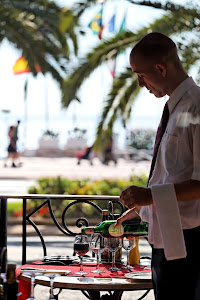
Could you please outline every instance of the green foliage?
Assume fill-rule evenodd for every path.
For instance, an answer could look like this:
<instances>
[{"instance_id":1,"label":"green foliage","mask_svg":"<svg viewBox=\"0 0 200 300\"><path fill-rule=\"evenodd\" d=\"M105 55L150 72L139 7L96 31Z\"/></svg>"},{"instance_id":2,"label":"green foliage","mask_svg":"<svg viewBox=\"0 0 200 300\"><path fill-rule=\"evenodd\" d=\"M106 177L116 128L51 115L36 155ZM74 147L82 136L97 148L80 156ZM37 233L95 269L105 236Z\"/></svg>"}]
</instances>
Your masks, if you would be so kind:
<instances>
[{"instance_id":1,"label":"green foliage","mask_svg":"<svg viewBox=\"0 0 200 300\"><path fill-rule=\"evenodd\" d=\"M92 181L88 179L80 180L71 180L67 178L55 177L57 178L49 177L45 177L38 179L36 185L29 187L28 194L56 194L60 195L64 194L69 195L114 195L119 196L122 190L131 185L135 185L146 186L147 180L146 175L138 176L133 175L129 180L119 179L107 179Z\"/></svg>"},{"instance_id":2,"label":"green foliage","mask_svg":"<svg viewBox=\"0 0 200 300\"><path fill-rule=\"evenodd\" d=\"M8 0L0 0L0 42L6 39L16 48L22 51L22 54L28 62L29 68L35 77L37 74L36 65L39 65L42 73L44 74L50 72L54 78L61 84L63 79L61 75L62 71L66 70L66 66L70 55L69 42L70 40L71 49L71 53L73 48L75 54L77 54L77 38L73 28L78 25L78 18L68 9L63 9L57 5L54 1L48 0L33 1L31 0L18 0L14 1Z\"/></svg>"},{"instance_id":3,"label":"green foliage","mask_svg":"<svg viewBox=\"0 0 200 300\"><path fill-rule=\"evenodd\" d=\"M46 130L43 134L43 137L48 137L53 139L58 137L59 133L56 133L50 130Z\"/></svg>"},{"instance_id":4,"label":"green foliage","mask_svg":"<svg viewBox=\"0 0 200 300\"><path fill-rule=\"evenodd\" d=\"M85 136L87 132L87 130L85 129L83 129L76 127L72 130L69 130L68 133L71 138L79 138L77 139L81 138L85 138Z\"/></svg>"},{"instance_id":5,"label":"green foliage","mask_svg":"<svg viewBox=\"0 0 200 300\"><path fill-rule=\"evenodd\" d=\"M153 32L160 32L172 38L177 44L181 60L186 71L189 71L191 67L195 65L199 71L200 55L199 57L200 47L198 42L200 37L199 32L199 27L200 21L199 14L200 8L199 1L189 1L184 5L177 4L172 1L141 1L127 0L133 4L151 7L155 9L159 9L162 13L161 17L153 21L149 26L143 27L134 32L123 32L114 36L109 39L102 40L94 49L85 55L78 67L74 69L71 73L65 80L63 84L63 90L62 99L63 107L68 107L71 102L77 98L77 93L80 87L87 78L101 65L110 59L114 59L126 49L131 48L148 33ZM121 121L124 126L130 116L132 106L139 92L139 88L137 82L137 78L128 67L123 73L117 74L110 91L104 103L104 107L101 114L99 123L97 127L97 143L100 138L100 135L108 129L113 127L113 125L117 119ZM88 5L96 4L96 0L92 1ZM83 7L86 1L81 1ZM198 75L197 81L200 79Z\"/></svg>"},{"instance_id":6,"label":"green foliage","mask_svg":"<svg viewBox=\"0 0 200 300\"><path fill-rule=\"evenodd\" d=\"M64 195L62 194L71 195L106 195L119 196L124 189L131 185L141 186L145 187L147 183L147 175L137 176L133 175L129 180L119 179L107 179L92 181L88 179L82 180L71 180L67 178L63 178L59 177L55 178L46 177L38 179L36 185L30 187L28 191L29 194L51 194ZM70 208L70 212L77 216L89 216L98 214L94 208L87 204L81 203L82 204L75 205ZM58 215L64 210L62 209L72 201L68 200L58 200L60 201L53 200L52 202L56 215ZM36 207L42 203L42 201L39 200L35 201L30 201L28 205ZM105 201L93 201L98 205L103 208L105 208Z\"/></svg>"},{"instance_id":7,"label":"green foliage","mask_svg":"<svg viewBox=\"0 0 200 300\"><path fill-rule=\"evenodd\" d=\"M130 131L127 136L127 145L130 146L131 146L137 149L145 149L152 150L154 146L155 138L155 131L151 130L137 129Z\"/></svg>"},{"instance_id":8,"label":"green foliage","mask_svg":"<svg viewBox=\"0 0 200 300\"><path fill-rule=\"evenodd\" d=\"M18 216L18 215L20 216L21 215L22 207L22 202L8 202L7 205L7 213L8 217L10 217L14 215Z\"/></svg>"}]
</instances>

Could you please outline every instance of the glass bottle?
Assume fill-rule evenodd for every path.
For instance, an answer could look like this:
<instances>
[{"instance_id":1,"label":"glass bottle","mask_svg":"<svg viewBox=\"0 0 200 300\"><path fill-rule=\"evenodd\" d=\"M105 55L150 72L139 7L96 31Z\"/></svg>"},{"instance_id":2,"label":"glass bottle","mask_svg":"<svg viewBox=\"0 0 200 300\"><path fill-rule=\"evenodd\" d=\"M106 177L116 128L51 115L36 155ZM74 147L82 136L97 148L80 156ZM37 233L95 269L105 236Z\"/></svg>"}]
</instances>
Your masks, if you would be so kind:
<instances>
[{"instance_id":1,"label":"glass bottle","mask_svg":"<svg viewBox=\"0 0 200 300\"><path fill-rule=\"evenodd\" d=\"M4 289L4 284L6 280L6 273L0 273L0 300L5 300L7 299L6 296ZM6 267L5 268L6 270Z\"/></svg>"},{"instance_id":2,"label":"glass bottle","mask_svg":"<svg viewBox=\"0 0 200 300\"><path fill-rule=\"evenodd\" d=\"M0 278L0 300L4 300L5 299L4 296L4 287L2 278Z\"/></svg>"},{"instance_id":3,"label":"glass bottle","mask_svg":"<svg viewBox=\"0 0 200 300\"><path fill-rule=\"evenodd\" d=\"M101 261L104 262L110 262L110 253L108 249L106 247L103 252L101 254ZM102 222L107 221L105 220L109 220L109 212L106 208L105 210L102 210ZM104 247L104 243L105 239L101 238L101 244L102 248Z\"/></svg>"},{"instance_id":4,"label":"glass bottle","mask_svg":"<svg viewBox=\"0 0 200 300\"><path fill-rule=\"evenodd\" d=\"M7 300L17 300L18 298L18 280L17 282L15 273L16 269L16 264L7 264L7 279L5 283L4 284L4 290L6 297Z\"/></svg>"},{"instance_id":5,"label":"glass bottle","mask_svg":"<svg viewBox=\"0 0 200 300\"><path fill-rule=\"evenodd\" d=\"M122 247L121 247L116 251L115 258L115 262L117 263L121 263L122 253ZM114 219L115 220L116 220L121 216L119 214L115 214L113 215ZM112 239L115 244L115 239ZM112 259L112 254L111 256L111 262L113 258ZM109 253L111 254L113 253Z\"/></svg>"},{"instance_id":6,"label":"glass bottle","mask_svg":"<svg viewBox=\"0 0 200 300\"><path fill-rule=\"evenodd\" d=\"M135 237L136 244L134 248L131 251L130 249L129 260L129 264L132 265L138 265L140 262L139 244L139 237Z\"/></svg>"},{"instance_id":7,"label":"glass bottle","mask_svg":"<svg viewBox=\"0 0 200 300\"><path fill-rule=\"evenodd\" d=\"M115 227L116 220L109 220L101 222L98 226L82 228L81 230L82 234L86 234L101 233L103 236L108 237L112 236L116 237L121 236L129 236L127 235L136 236L146 236L147 234L147 223L145 222L141 223L141 221L139 218L135 218L135 219L124 221L121 226L117 227Z\"/></svg>"}]
</instances>

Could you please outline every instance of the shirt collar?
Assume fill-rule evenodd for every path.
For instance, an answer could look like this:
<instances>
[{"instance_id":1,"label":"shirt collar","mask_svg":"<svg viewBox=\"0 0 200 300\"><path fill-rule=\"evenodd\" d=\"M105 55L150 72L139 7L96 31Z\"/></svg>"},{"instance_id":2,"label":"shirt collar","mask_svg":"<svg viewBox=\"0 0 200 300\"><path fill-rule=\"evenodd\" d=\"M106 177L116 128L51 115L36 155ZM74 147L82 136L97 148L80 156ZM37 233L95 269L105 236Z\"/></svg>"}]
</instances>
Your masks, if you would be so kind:
<instances>
[{"instance_id":1,"label":"shirt collar","mask_svg":"<svg viewBox=\"0 0 200 300\"><path fill-rule=\"evenodd\" d=\"M182 97L191 87L196 85L192 78L193 77L189 77L183 81L172 93L168 101L168 106L170 114L174 108L179 101Z\"/></svg>"}]
</instances>

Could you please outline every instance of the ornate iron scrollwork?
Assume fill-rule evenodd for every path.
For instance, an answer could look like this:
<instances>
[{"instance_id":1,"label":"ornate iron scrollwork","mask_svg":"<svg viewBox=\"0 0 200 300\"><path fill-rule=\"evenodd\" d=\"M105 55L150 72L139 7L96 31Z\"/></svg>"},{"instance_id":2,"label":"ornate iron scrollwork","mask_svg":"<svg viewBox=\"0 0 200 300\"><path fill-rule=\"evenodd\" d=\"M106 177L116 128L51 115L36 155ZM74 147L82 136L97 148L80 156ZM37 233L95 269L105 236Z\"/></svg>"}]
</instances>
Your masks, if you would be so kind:
<instances>
[{"instance_id":1,"label":"ornate iron scrollwork","mask_svg":"<svg viewBox=\"0 0 200 300\"><path fill-rule=\"evenodd\" d=\"M66 213L71 206L82 203L86 203L93 206L96 209L101 213L102 211L102 209L96 204L88 200L76 200L74 201L65 207L65 208L62 215L62 224L66 231L75 237L76 233L71 231L66 224L65 219L65 217ZM89 222L86 218L82 217L77 219L76 224L77 227L80 228L83 226L89 226Z\"/></svg>"},{"instance_id":2,"label":"ornate iron scrollwork","mask_svg":"<svg viewBox=\"0 0 200 300\"><path fill-rule=\"evenodd\" d=\"M48 205L49 211L52 219L57 228L64 234L70 236L74 236L78 233L70 230L67 224L68 217L66 217L66 214L71 207L78 204L82 203L86 203L92 206L101 214L102 210L100 206L91 201L98 200L105 200L109 201L106 207L110 210L111 206L113 211L109 212L111 217L114 211L113 204L119 205L121 211L120 216L124 211L124 206L114 197L105 196L105 199L103 196L97 197L99 196L88 196L90 197L84 196L71 196L67 195L65 199L65 197L60 198L63 200L71 200L72 202L67 205L64 209L62 215L62 224L60 225L54 213L52 206L52 200L55 199L59 201L60 197L54 198L56 197L47 197L42 199L46 200L32 211L27 214L24 214L25 218L25 222L28 221L30 225L32 225L34 229L39 237L43 248L43 253L45 257L47 255L47 251L45 242L42 234L35 223L31 218L33 215L46 205ZM79 217L76 221L74 225L78 228L84 226L86 227L90 225L88 219L84 217ZM26 253L22 261L26 261ZM24 243L26 244L26 239L24 239ZM30 199L34 199L33 195ZM25 227L25 223L23 223L23 227ZM24 244L24 251L26 247ZM91 199L92 200L88 200L88 198ZM35 199L39 199L38 197ZM23 199L25 201L27 200ZM26 207L26 205L23 206ZM26 230L25 233L26 235Z\"/></svg>"}]
</instances>

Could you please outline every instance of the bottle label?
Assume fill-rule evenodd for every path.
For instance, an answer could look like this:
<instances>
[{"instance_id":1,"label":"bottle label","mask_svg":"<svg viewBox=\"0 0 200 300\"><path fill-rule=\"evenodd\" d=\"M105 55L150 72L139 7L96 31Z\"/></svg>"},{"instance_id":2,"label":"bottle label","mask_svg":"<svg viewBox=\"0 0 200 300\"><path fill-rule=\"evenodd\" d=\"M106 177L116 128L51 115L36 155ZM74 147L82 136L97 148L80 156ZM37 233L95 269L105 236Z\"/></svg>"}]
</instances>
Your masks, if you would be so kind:
<instances>
[{"instance_id":1,"label":"bottle label","mask_svg":"<svg viewBox=\"0 0 200 300\"><path fill-rule=\"evenodd\" d=\"M12 268L8 269L7 274L7 282L8 284L12 284L16 282L15 273L15 269L10 269Z\"/></svg>"},{"instance_id":2,"label":"bottle label","mask_svg":"<svg viewBox=\"0 0 200 300\"><path fill-rule=\"evenodd\" d=\"M2 299L4 299L4 288L2 284L0 284L0 299L4 300Z\"/></svg>"},{"instance_id":3,"label":"bottle label","mask_svg":"<svg viewBox=\"0 0 200 300\"><path fill-rule=\"evenodd\" d=\"M94 228L86 227L85 229L85 233L88 234L93 234L94 232Z\"/></svg>"},{"instance_id":4,"label":"bottle label","mask_svg":"<svg viewBox=\"0 0 200 300\"><path fill-rule=\"evenodd\" d=\"M112 224L110 225L108 230L110 235L114 237L118 237L124 234L124 228L121 224L119 227L115 227L115 224Z\"/></svg>"}]
</instances>

